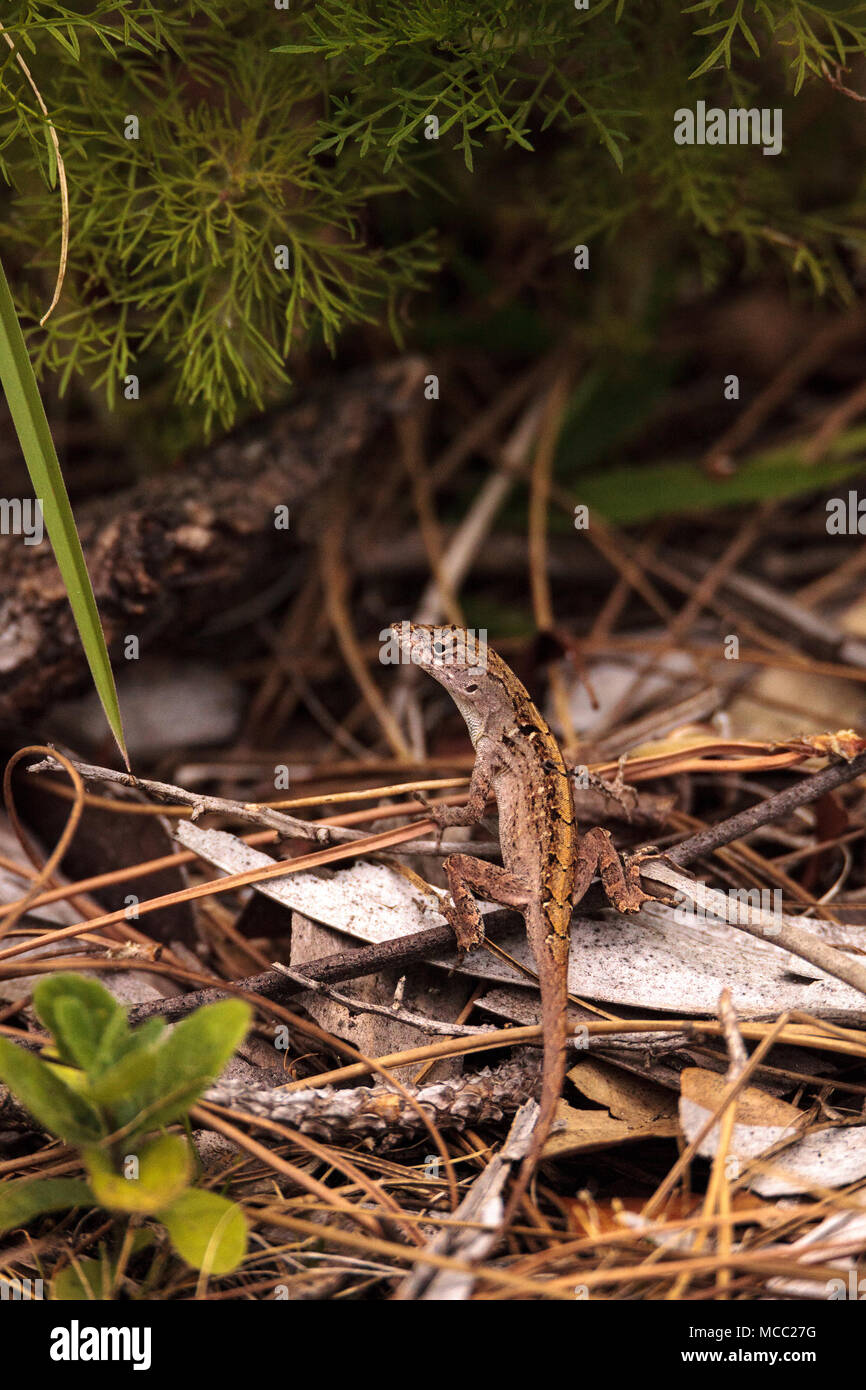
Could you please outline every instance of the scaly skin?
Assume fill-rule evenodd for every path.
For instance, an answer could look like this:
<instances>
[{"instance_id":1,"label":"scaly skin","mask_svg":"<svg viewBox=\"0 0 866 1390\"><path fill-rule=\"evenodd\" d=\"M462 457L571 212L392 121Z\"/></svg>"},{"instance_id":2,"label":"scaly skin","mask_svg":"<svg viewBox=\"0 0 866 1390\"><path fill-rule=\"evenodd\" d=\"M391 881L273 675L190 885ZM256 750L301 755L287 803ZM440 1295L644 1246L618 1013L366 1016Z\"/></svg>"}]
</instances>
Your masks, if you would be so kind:
<instances>
[{"instance_id":1,"label":"scaly skin","mask_svg":"<svg viewBox=\"0 0 866 1390\"><path fill-rule=\"evenodd\" d=\"M523 1196L553 1124L566 1070L569 929L574 901L582 896L598 868L609 897L621 911L635 911L647 897L638 886L635 865L624 870L606 831L596 829L580 835L576 824L570 778L556 739L521 682L497 654L488 649L479 654L466 631L452 626L428 627L404 624L391 628L404 654L447 688L467 724L476 754L466 807L430 806L429 811L440 826L473 824L480 820L491 790L498 805L502 868L460 853L443 861L453 902L443 907L462 951L478 945L483 938L483 922L472 892L522 912L539 977L544 1045L540 1111L531 1146L511 1194L502 1225L506 1227Z\"/></svg>"}]
</instances>

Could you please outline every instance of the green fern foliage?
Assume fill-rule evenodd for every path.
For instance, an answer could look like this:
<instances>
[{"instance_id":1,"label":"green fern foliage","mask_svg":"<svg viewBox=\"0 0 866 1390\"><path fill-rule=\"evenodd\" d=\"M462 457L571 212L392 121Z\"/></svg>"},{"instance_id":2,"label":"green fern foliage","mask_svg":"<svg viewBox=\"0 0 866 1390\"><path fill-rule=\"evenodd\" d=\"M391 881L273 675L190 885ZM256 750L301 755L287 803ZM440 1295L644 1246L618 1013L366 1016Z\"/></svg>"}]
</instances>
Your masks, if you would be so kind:
<instances>
[{"instance_id":1,"label":"green fern foliage","mask_svg":"<svg viewBox=\"0 0 866 1390\"><path fill-rule=\"evenodd\" d=\"M866 45L866 5L800 0L705 0L682 6L659 0L588 0L584 8L556 0L295 0L285 6L265 0L80 0L13 0L5 7L0 62L0 236L35 363L66 389L74 378L115 406L131 374L160 409L186 411L205 432L284 393L296 357L362 327L410 337L433 303L439 269L452 269L469 242L476 256L505 235L563 270L556 300L584 318L591 341L595 309L577 298L569 257L575 243L600 243L621 260L625 280L651 255L655 278L696 274L706 285L775 262L807 291L845 299L861 273L864 223L859 165L863 111L852 93ZM700 100L710 105L780 108L784 116L784 150L774 159L754 148L678 146L673 141L673 112ZM48 120L56 133L69 185L70 252L61 301L42 329L37 324L51 298L62 239L58 171ZM817 137L837 158L815 158ZM49 113L41 111L22 59Z\"/></svg>"}]
</instances>

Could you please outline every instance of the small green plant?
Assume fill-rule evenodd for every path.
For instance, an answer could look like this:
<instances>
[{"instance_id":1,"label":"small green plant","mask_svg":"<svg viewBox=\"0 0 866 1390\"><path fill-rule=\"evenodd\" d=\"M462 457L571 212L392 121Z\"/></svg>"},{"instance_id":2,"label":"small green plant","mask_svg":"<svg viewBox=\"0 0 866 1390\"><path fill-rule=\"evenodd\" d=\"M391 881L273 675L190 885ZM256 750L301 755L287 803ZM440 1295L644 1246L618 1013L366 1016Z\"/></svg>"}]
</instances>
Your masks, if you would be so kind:
<instances>
[{"instance_id":1,"label":"small green plant","mask_svg":"<svg viewBox=\"0 0 866 1390\"><path fill-rule=\"evenodd\" d=\"M228 1273L239 1265L246 1251L246 1223L241 1209L224 1196L191 1187L195 1161L187 1138L166 1132L167 1126L184 1121L190 1107L222 1069L244 1037L250 1018L249 1006L235 999L202 1007L168 1032L162 1019L153 1019L132 1031L122 1006L96 981L73 974L60 974L43 979L34 990L34 1007L54 1039L44 1059L0 1038L0 1077L41 1126L79 1149L87 1179L17 1179L0 1185L0 1231L19 1226L46 1212L95 1205L128 1218L155 1220L164 1226L177 1253L190 1265L215 1275ZM87 1297L87 1278L84 1270L75 1277L81 1292L53 1290L62 1297ZM147 1231L136 1232L137 1249L147 1240Z\"/></svg>"},{"instance_id":2,"label":"small green plant","mask_svg":"<svg viewBox=\"0 0 866 1390\"><path fill-rule=\"evenodd\" d=\"M529 353L525 324L543 333L578 318L588 345L627 339L699 275L712 288L778 267L794 287L848 302L856 296L864 247L861 164L862 104L851 97L866 47L866 7L851 0L582 0L325 0L277 5L259 0L93 0L87 7L54 0L6 0L2 23L46 104L43 112L11 50L0 64L0 243L37 368L64 390L74 378L124 412L137 409L123 391L130 374L141 381L141 403L128 430L174 459L180 446L284 397L298 357L343 340L371 344L370 323L423 350L473 334L484 344L485 317L463 313L456 289L481 306L506 257L533 255L514 332ZM784 157L777 160L733 146L675 145L674 112L699 100L723 108L785 108ZM63 229L54 136L69 179L69 254L60 302L42 327L61 257ZM572 247L591 245L593 275L573 274ZM151 450L141 444L140 466L151 467Z\"/></svg>"}]
</instances>

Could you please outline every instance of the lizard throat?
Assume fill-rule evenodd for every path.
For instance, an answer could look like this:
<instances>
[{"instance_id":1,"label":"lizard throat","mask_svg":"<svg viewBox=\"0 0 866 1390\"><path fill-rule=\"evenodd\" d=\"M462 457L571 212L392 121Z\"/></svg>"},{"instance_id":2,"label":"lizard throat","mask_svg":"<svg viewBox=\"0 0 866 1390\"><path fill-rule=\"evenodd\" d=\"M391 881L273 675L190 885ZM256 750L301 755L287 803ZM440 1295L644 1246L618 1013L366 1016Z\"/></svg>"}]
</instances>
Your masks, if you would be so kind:
<instances>
[{"instance_id":1,"label":"lizard throat","mask_svg":"<svg viewBox=\"0 0 866 1390\"><path fill-rule=\"evenodd\" d=\"M455 702L466 724L474 748L483 730L483 719L480 713L468 703L455 698Z\"/></svg>"}]
</instances>

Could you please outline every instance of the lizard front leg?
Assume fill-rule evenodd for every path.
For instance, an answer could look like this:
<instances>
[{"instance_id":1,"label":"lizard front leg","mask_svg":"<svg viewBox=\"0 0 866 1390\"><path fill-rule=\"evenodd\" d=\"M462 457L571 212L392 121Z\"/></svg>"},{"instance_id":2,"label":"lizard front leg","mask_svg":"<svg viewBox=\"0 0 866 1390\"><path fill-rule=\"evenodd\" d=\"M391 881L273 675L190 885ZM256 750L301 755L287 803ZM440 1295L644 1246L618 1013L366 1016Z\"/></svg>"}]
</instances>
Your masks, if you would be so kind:
<instances>
[{"instance_id":1,"label":"lizard front leg","mask_svg":"<svg viewBox=\"0 0 866 1390\"><path fill-rule=\"evenodd\" d=\"M598 871L606 895L613 906L621 912L637 912L644 901L651 900L651 895L644 892L640 885L639 864L642 854L623 859L614 848L609 831L596 826L580 835L576 856L572 900L575 905L582 899L594 875Z\"/></svg>"},{"instance_id":2,"label":"lizard front leg","mask_svg":"<svg viewBox=\"0 0 866 1390\"><path fill-rule=\"evenodd\" d=\"M467 802L464 806L452 807L430 802L424 793L418 793L419 799L425 804L430 815L441 829L447 826L466 826L478 823L482 819L492 787L492 750L487 747L486 741L479 740L479 744L476 748L476 759L471 776Z\"/></svg>"},{"instance_id":3,"label":"lizard front leg","mask_svg":"<svg viewBox=\"0 0 866 1390\"><path fill-rule=\"evenodd\" d=\"M445 859L444 865L452 900L442 904L442 911L455 933L459 950L463 953L480 945L484 937L483 918L473 896L473 890L484 897L522 911L526 909L528 898L526 887L517 877L501 867L465 854L454 854Z\"/></svg>"}]
</instances>

